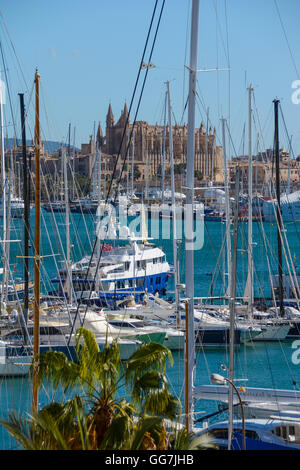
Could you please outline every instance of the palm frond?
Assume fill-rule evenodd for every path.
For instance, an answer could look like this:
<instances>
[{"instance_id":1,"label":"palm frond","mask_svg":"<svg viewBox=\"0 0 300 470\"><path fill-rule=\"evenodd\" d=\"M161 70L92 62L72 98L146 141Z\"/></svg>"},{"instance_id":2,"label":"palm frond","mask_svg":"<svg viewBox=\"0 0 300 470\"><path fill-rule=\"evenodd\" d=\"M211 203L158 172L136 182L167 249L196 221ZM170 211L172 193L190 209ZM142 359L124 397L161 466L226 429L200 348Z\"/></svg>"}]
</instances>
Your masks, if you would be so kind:
<instances>
[{"instance_id":1,"label":"palm frond","mask_svg":"<svg viewBox=\"0 0 300 470\"><path fill-rule=\"evenodd\" d=\"M160 417L154 416L149 417L149 416L143 418L139 420L138 424L134 431L132 436L132 440L130 448L130 450L140 450L146 433L151 433L157 426L161 424L162 421Z\"/></svg>"},{"instance_id":2,"label":"palm frond","mask_svg":"<svg viewBox=\"0 0 300 470\"><path fill-rule=\"evenodd\" d=\"M124 415L124 416L115 417L111 425L106 432L103 439L101 446L101 450L113 450L117 449L120 450L127 447L133 428L133 424L132 420L130 420L128 416Z\"/></svg>"},{"instance_id":3,"label":"palm frond","mask_svg":"<svg viewBox=\"0 0 300 470\"><path fill-rule=\"evenodd\" d=\"M172 355L170 350L164 346L158 343L151 342L143 344L128 360L125 375L125 379L127 384L132 383L147 372L154 370L165 373L166 367L166 360L171 364L173 363Z\"/></svg>"},{"instance_id":4,"label":"palm frond","mask_svg":"<svg viewBox=\"0 0 300 470\"><path fill-rule=\"evenodd\" d=\"M175 431L175 435L173 444L172 448L175 450L208 450L217 449L216 444L206 435L200 436L196 436L192 433L188 433L186 426L181 429Z\"/></svg>"},{"instance_id":5,"label":"palm frond","mask_svg":"<svg viewBox=\"0 0 300 470\"><path fill-rule=\"evenodd\" d=\"M37 377L40 386L45 379L53 383L53 385L56 389L60 384L66 389L74 385L79 382L79 368L78 364L68 360L66 356L61 352L49 350L38 356L37 361L37 368L38 372ZM33 367L31 366L31 372Z\"/></svg>"},{"instance_id":6,"label":"palm frond","mask_svg":"<svg viewBox=\"0 0 300 470\"><path fill-rule=\"evenodd\" d=\"M8 417L8 420L0 420L1 425L3 425L7 430L21 445L25 450L36 450L36 444L35 439L32 439L30 422L26 419L25 419L20 415L15 412L11 412Z\"/></svg>"}]
</instances>

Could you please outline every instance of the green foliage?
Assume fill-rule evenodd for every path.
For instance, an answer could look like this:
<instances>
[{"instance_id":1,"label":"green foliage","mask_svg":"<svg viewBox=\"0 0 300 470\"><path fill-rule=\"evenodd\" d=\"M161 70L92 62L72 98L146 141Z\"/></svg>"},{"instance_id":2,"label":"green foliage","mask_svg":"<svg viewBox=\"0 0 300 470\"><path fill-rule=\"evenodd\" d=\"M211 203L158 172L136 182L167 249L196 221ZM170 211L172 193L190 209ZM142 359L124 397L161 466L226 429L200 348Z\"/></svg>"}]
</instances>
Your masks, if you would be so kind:
<instances>
[{"instance_id":1,"label":"green foliage","mask_svg":"<svg viewBox=\"0 0 300 470\"><path fill-rule=\"evenodd\" d=\"M105 345L101 352L92 332L81 327L75 334L78 362L69 361L61 352L49 351L41 354L38 359L38 380L41 385L45 380L54 387L55 392L50 403L32 416L24 418L12 412L7 421L0 421L6 428L20 443L24 449L35 450L98 450L102 449L137 450L169 449L171 440L176 448L183 446L191 446L191 439L185 434L171 435L165 428L165 419L177 420L181 410L179 400L170 394L168 382L165 375L167 361L172 365L172 355L168 349L158 343L145 343L125 363L121 363L117 340ZM60 387L64 392L61 402L56 402L57 392ZM66 400L66 391L72 398ZM126 396L122 396L125 386ZM79 386L82 392L78 393Z\"/></svg>"},{"instance_id":2,"label":"green foliage","mask_svg":"<svg viewBox=\"0 0 300 470\"><path fill-rule=\"evenodd\" d=\"M136 164L134 164L134 169L133 174L134 176L134 180L139 180L141 176L141 173L138 165Z\"/></svg>"},{"instance_id":3,"label":"green foliage","mask_svg":"<svg viewBox=\"0 0 300 470\"><path fill-rule=\"evenodd\" d=\"M75 183L75 187L76 187L79 194L83 196L85 196L89 195L90 191L91 183L91 179L83 174L77 173L74 176Z\"/></svg>"}]
</instances>

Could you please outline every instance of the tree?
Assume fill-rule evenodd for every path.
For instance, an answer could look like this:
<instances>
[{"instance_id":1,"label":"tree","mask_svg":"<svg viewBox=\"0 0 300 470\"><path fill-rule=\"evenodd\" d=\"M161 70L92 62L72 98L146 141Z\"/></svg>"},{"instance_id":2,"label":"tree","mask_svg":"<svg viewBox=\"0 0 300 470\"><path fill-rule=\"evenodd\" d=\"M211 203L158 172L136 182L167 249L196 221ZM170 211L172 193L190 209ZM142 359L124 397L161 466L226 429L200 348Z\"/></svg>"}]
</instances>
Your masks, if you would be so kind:
<instances>
[{"instance_id":1,"label":"tree","mask_svg":"<svg viewBox=\"0 0 300 470\"><path fill-rule=\"evenodd\" d=\"M138 165L136 164L134 164L134 170L133 172L134 176L134 180L139 180L141 176L141 173Z\"/></svg>"},{"instance_id":2,"label":"tree","mask_svg":"<svg viewBox=\"0 0 300 470\"><path fill-rule=\"evenodd\" d=\"M79 173L75 173L74 177L75 183L75 185L77 189L79 194L83 196L87 196L89 194L91 185L91 179L88 177L84 175Z\"/></svg>"},{"instance_id":3,"label":"tree","mask_svg":"<svg viewBox=\"0 0 300 470\"><path fill-rule=\"evenodd\" d=\"M201 171L200 170L196 170L195 173L195 175L198 179L199 180L201 181L203 179L203 175Z\"/></svg>"},{"instance_id":4,"label":"tree","mask_svg":"<svg viewBox=\"0 0 300 470\"><path fill-rule=\"evenodd\" d=\"M37 450L62 449L66 450L81 449L125 449L167 449L170 444L170 437L164 425L164 418L174 420L180 413L180 401L170 394L166 374L166 361L172 362L172 354L165 346L155 343L143 344L129 359L125 364L121 363L117 340L105 345L101 352L92 332L81 327L76 333L76 349L78 358L78 362L70 361L62 352L48 351L38 357L38 380L40 384L46 380L54 386L54 394L50 403L33 416L28 418L23 418L15 413L11 414L8 421L0 421L25 449ZM61 402L55 401L58 387L63 387L64 394ZM83 387L84 393L83 397L73 390L79 386ZM63 399L68 392L72 396L67 400ZM122 389L126 390L126 395L121 393Z\"/></svg>"}]
</instances>

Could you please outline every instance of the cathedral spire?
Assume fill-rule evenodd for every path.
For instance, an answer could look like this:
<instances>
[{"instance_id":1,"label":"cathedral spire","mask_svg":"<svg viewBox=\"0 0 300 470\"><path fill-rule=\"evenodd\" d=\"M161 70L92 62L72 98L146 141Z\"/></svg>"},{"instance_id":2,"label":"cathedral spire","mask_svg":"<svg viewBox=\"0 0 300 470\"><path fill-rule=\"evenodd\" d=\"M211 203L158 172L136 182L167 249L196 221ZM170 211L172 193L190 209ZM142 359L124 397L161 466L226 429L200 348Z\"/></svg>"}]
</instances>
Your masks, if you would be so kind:
<instances>
[{"instance_id":1,"label":"cathedral spire","mask_svg":"<svg viewBox=\"0 0 300 470\"><path fill-rule=\"evenodd\" d=\"M123 113L126 118L127 118L128 114L128 110L126 102L125 103Z\"/></svg>"},{"instance_id":2,"label":"cathedral spire","mask_svg":"<svg viewBox=\"0 0 300 470\"><path fill-rule=\"evenodd\" d=\"M101 148L103 146L103 142L104 142L102 130L100 122L99 123L97 133L96 140L97 146Z\"/></svg>"},{"instance_id":3,"label":"cathedral spire","mask_svg":"<svg viewBox=\"0 0 300 470\"><path fill-rule=\"evenodd\" d=\"M111 104L109 104L108 112L106 118L106 124L108 127L113 126L114 122L114 116L112 110Z\"/></svg>"}]
</instances>

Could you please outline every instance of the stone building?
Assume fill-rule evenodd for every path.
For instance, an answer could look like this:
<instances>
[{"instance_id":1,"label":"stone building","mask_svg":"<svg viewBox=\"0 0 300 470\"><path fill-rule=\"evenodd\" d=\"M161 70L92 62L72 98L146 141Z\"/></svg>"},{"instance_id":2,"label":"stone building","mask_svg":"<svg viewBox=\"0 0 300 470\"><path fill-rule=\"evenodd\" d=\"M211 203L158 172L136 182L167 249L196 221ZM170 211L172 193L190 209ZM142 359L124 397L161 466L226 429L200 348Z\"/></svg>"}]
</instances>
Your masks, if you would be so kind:
<instances>
[{"instance_id":1,"label":"stone building","mask_svg":"<svg viewBox=\"0 0 300 470\"><path fill-rule=\"evenodd\" d=\"M111 104L109 104L106 120L105 136L104 138L100 124L99 125L97 135L97 144L101 147L103 152L106 157L120 155L119 171L127 151L127 157L130 162L134 154L134 163L138 166L140 174L140 180L150 179L157 175L161 175L161 171L163 150L165 147L165 173L168 174L168 169L170 165L169 144L169 128L157 124L151 125L144 121L139 121L135 122L134 126L130 123L127 106L125 105L120 117L116 123L113 114ZM208 135L202 122L200 128L195 130L195 174L200 179L206 181L217 178L215 177L223 167L222 148L216 145L216 132L210 128ZM184 169L186 163L187 143L187 125L182 126L176 125L173 128L173 140L174 162L175 166L181 164ZM125 172L127 167L125 164Z\"/></svg>"},{"instance_id":2,"label":"stone building","mask_svg":"<svg viewBox=\"0 0 300 470\"><path fill-rule=\"evenodd\" d=\"M257 155L253 156L252 173L253 191L263 194L267 194L269 190L269 184L272 180L275 184L275 163L273 149L267 149L266 151ZM298 190L300 187L300 155L296 158L290 158L289 152L284 149L280 149L280 184L283 191L290 183L290 190ZM232 190L235 183L236 168L238 164L241 169L241 190L247 194L248 188L248 156L239 156L228 162L229 180Z\"/></svg>"}]
</instances>

